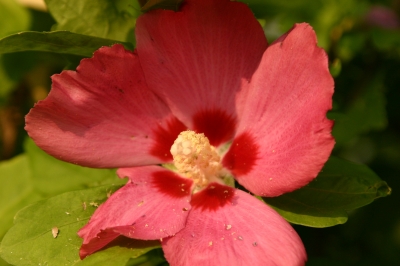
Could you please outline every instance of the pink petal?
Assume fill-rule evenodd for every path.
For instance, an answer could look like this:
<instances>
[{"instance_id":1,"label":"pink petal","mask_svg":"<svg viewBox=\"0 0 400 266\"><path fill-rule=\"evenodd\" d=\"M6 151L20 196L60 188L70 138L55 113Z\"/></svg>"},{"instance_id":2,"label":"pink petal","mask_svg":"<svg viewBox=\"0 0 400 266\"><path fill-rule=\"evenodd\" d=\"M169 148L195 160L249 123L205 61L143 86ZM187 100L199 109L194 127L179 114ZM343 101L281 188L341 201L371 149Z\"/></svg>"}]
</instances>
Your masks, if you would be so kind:
<instances>
[{"instance_id":1,"label":"pink petal","mask_svg":"<svg viewBox=\"0 0 400 266\"><path fill-rule=\"evenodd\" d=\"M104 203L95 212L88 223L78 232L79 236L83 238L83 244L81 248L81 256L86 256L94 252L103 247L120 235L132 238L146 240L158 239L173 235L184 227L188 212L192 208L189 203L191 196L191 188L193 183L190 179L182 178L174 173L161 167L155 166L120 169L118 172L119 175L129 176L130 180L126 185L117 191Z\"/></svg>"},{"instance_id":2,"label":"pink petal","mask_svg":"<svg viewBox=\"0 0 400 266\"><path fill-rule=\"evenodd\" d=\"M220 194L218 198L223 199L227 190L232 196L227 204L219 205L215 208L205 208L196 204L192 206L185 228L172 237L163 240L162 244L165 256L171 266L180 266L189 265L196 266L221 265L304 265L306 258L305 250L300 238L294 230L283 218L267 205L245 192L214 183L214 190L218 189ZM209 187L194 195L192 199L201 202L214 201L217 193L208 193Z\"/></svg>"},{"instance_id":3,"label":"pink petal","mask_svg":"<svg viewBox=\"0 0 400 266\"><path fill-rule=\"evenodd\" d=\"M167 106L147 88L138 57L136 53L125 50L120 44L112 47L104 47L96 51L93 58L82 60L76 71L64 71L60 74L52 76L53 82L52 89L47 98L35 105L26 118L26 129L37 145L52 155L62 160L90 167L123 167L164 162L171 158L164 159L165 150L152 151L158 146L159 141L157 137L161 128L167 129L169 121L177 120L171 114ZM178 133L173 132L173 140L179 134L181 127Z\"/></svg>"},{"instance_id":4,"label":"pink petal","mask_svg":"<svg viewBox=\"0 0 400 266\"><path fill-rule=\"evenodd\" d=\"M95 239L92 239L86 243L82 244L82 245L79 251L79 255L81 259L83 259L89 255L103 248L110 243L116 239L120 236L120 234L113 231L113 229L105 229L98 233Z\"/></svg>"},{"instance_id":5,"label":"pink petal","mask_svg":"<svg viewBox=\"0 0 400 266\"><path fill-rule=\"evenodd\" d=\"M315 178L328 158L334 145L334 140L331 135L332 122L326 118L326 112L331 108L334 83L328 69L327 57L324 51L316 46L316 37L314 32L308 24L297 24L290 32L280 38L267 49L257 70L252 78L249 90L238 95L239 125L237 134L230 149L224 158L223 163L235 176L239 183L257 195L270 196L277 196L283 193L292 191L305 185Z\"/></svg>"},{"instance_id":6,"label":"pink petal","mask_svg":"<svg viewBox=\"0 0 400 266\"><path fill-rule=\"evenodd\" d=\"M184 2L179 13L168 10L157 10L146 13L138 19L136 29L137 49L149 87L165 99L173 112L178 118L191 128L208 136L213 145L218 145L232 138L236 125L235 95L248 82L256 68L267 45L263 30L248 7L244 4L225 0L189 0Z\"/></svg>"},{"instance_id":7,"label":"pink petal","mask_svg":"<svg viewBox=\"0 0 400 266\"><path fill-rule=\"evenodd\" d=\"M131 248L140 249L157 246L159 245L159 240L151 240L149 241L137 240L125 237L115 232L115 228L110 229L106 229L100 232L96 240L82 245L79 251L79 255L81 259L83 259L88 256L92 254L96 251L113 246L119 246Z\"/></svg>"}]
</instances>

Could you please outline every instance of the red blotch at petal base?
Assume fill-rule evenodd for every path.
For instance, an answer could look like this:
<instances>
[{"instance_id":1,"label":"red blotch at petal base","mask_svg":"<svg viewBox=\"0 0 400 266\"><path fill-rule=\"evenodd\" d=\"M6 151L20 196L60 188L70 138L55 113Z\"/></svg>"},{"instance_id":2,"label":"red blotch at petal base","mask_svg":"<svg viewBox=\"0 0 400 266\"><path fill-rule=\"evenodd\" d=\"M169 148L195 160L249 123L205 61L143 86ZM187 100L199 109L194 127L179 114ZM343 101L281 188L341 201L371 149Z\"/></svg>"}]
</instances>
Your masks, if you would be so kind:
<instances>
[{"instance_id":1,"label":"red blotch at petal base","mask_svg":"<svg viewBox=\"0 0 400 266\"><path fill-rule=\"evenodd\" d=\"M222 110L215 109L211 110L201 111L194 115L193 120L193 124L194 130L198 133L204 133L209 140L211 145L218 146L223 143L228 141L233 138L236 127L236 120L225 112Z\"/></svg>"},{"instance_id":2,"label":"red blotch at petal base","mask_svg":"<svg viewBox=\"0 0 400 266\"><path fill-rule=\"evenodd\" d=\"M229 150L222 160L223 166L230 170L235 177L239 177L246 174L250 172L258 159L259 147L255 142L249 133L245 132L235 138Z\"/></svg>"},{"instance_id":3,"label":"red blotch at petal base","mask_svg":"<svg viewBox=\"0 0 400 266\"><path fill-rule=\"evenodd\" d=\"M199 208L203 210L215 211L227 204L232 203L232 200L235 194L235 189L227 186L216 183L210 183L208 187L197 193L192 196L191 204L193 208Z\"/></svg>"},{"instance_id":4,"label":"red blotch at petal base","mask_svg":"<svg viewBox=\"0 0 400 266\"><path fill-rule=\"evenodd\" d=\"M191 188L193 184L192 180L185 178L179 177L176 173L169 171L161 171L153 173L153 177L152 184L159 192L175 198L188 197L191 193Z\"/></svg>"},{"instance_id":5,"label":"red blotch at petal base","mask_svg":"<svg viewBox=\"0 0 400 266\"><path fill-rule=\"evenodd\" d=\"M153 132L155 137L156 143L149 152L153 155L166 162L171 162L173 159L171 154L170 149L174 142L177 137L178 137L179 133L187 129L187 127L180 121L174 117L167 122L167 128L162 128L164 127L158 126Z\"/></svg>"}]
</instances>

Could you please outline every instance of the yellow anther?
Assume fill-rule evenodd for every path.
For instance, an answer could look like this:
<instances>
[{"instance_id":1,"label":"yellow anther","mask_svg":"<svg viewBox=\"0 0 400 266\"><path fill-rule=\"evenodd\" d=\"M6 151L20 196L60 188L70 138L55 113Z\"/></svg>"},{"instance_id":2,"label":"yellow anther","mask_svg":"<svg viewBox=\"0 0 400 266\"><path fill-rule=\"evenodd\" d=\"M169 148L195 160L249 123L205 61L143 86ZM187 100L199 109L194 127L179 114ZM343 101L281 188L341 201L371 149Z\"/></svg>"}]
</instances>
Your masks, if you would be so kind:
<instances>
[{"instance_id":1,"label":"yellow anther","mask_svg":"<svg viewBox=\"0 0 400 266\"><path fill-rule=\"evenodd\" d=\"M211 182L216 180L222 168L220 161L220 157L214 147L209 142L208 138L203 133L199 134L189 130L181 132L175 141L170 150L174 160L174 164L178 172L192 179L198 188L203 188Z\"/></svg>"}]
</instances>

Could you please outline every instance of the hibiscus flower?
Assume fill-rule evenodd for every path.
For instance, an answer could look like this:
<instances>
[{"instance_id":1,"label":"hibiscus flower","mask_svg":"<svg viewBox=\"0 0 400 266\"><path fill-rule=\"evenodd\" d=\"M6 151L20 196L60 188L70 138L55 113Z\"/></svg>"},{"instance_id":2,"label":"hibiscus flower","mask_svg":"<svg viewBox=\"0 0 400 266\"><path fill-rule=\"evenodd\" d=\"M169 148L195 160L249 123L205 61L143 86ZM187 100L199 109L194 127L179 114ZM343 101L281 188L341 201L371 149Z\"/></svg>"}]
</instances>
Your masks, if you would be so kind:
<instances>
[{"instance_id":1,"label":"hibiscus flower","mask_svg":"<svg viewBox=\"0 0 400 266\"><path fill-rule=\"evenodd\" d=\"M128 177L129 181L98 208L88 223L78 233L84 240L79 254L83 258L104 247L120 235L139 240L160 240L166 258L171 265L302 265L306 262L306 253L300 238L293 229L278 213L248 192L235 188L235 182L256 196L275 197L302 187L315 178L328 158L335 142L331 135L332 122L326 118L326 113L332 106L333 80L328 71L327 57L324 51L316 46L316 35L308 24L297 24L287 33L269 45L259 24L245 4L226 0L186 0L178 11L156 10L144 14L137 20L136 31L137 48L133 52L125 50L121 45L100 48L92 58L82 60L76 71L65 71L52 77L53 85L47 98L36 105L26 117L26 129L38 146L58 159L88 167L107 168L121 168L116 172L120 178Z\"/></svg>"}]
</instances>

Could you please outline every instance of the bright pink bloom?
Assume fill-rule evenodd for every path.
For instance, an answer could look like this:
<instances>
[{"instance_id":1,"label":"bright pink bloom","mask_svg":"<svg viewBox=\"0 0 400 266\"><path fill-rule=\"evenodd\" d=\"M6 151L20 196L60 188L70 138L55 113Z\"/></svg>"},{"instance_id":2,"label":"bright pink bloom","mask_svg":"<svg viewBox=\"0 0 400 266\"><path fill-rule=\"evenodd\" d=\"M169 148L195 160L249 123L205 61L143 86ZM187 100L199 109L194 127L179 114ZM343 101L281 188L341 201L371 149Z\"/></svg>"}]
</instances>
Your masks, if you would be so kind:
<instances>
[{"instance_id":1,"label":"bright pink bloom","mask_svg":"<svg viewBox=\"0 0 400 266\"><path fill-rule=\"evenodd\" d=\"M179 12L156 10L143 15L137 20L136 31L137 49L133 52L127 51L120 45L98 49L92 59L83 59L76 71L65 71L53 77L53 87L48 97L36 105L28 115L26 128L29 134L40 147L59 159L89 167L119 167L118 176L129 178L129 182L98 208L88 224L78 232L84 240L80 252L82 258L100 249L120 235L136 239L149 240L160 239L166 258L173 265L303 265L306 259L306 254L300 238L287 222L271 208L246 192L227 186L224 182L212 181L194 191L198 181L158 165L177 162L169 150L181 132L189 129L204 134L220 154L221 160L215 164L255 195L273 197L300 188L314 179L330 155L334 142L330 134L332 123L325 117L332 104L333 82L328 70L326 53L316 46L316 36L308 24L297 24L286 34L268 46L262 30L252 13L244 4L225 0L187 0ZM227 143L231 143L226 153L222 152Z\"/></svg>"}]
</instances>

